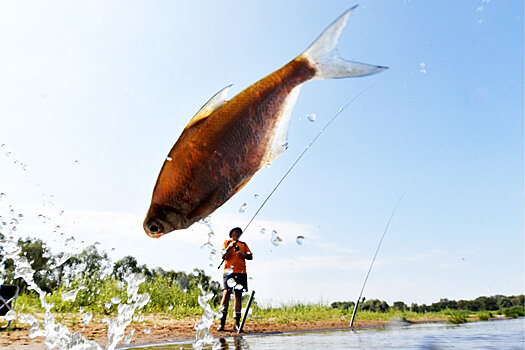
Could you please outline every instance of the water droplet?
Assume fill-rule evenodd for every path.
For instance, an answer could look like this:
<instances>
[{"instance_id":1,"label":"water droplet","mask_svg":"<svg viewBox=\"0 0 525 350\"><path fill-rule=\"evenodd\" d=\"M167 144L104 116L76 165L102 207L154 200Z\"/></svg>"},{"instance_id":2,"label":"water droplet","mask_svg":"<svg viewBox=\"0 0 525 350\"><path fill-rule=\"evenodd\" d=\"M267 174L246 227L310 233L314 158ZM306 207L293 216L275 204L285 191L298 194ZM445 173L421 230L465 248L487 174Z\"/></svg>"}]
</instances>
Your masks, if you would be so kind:
<instances>
[{"instance_id":1,"label":"water droplet","mask_svg":"<svg viewBox=\"0 0 525 350\"><path fill-rule=\"evenodd\" d=\"M5 315L4 317L5 321L11 321L15 319L16 317L16 312L13 310L9 310Z\"/></svg>"},{"instance_id":2,"label":"water droplet","mask_svg":"<svg viewBox=\"0 0 525 350\"><path fill-rule=\"evenodd\" d=\"M172 161L172 158L168 156L167 158L166 156L166 161Z\"/></svg>"},{"instance_id":3,"label":"water droplet","mask_svg":"<svg viewBox=\"0 0 525 350\"><path fill-rule=\"evenodd\" d=\"M316 119L316 114L312 113L311 114L307 114L306 116L307 118L310 122L314 122Z\"/></svg>"},{"instance_id":4,"label":"water droplet","mask_svg":"<svg viewBox=\"0 0 525 350\"><path fill-rule=\"evenodd\" d=\"M272 164L273 163L269 162L267 163L266 163L265 167L267 168L271 168Z\"/></svg>"},{"instance_id":5,"label":"water droplet","mask_svg":"<svg viewBox=\"0 0 525 350\"><path fill-rule=\"evenodd\" d=\"M73 164L74 167L75 165L75 167L79 165L79 161L77 160L75 160Z\"/></svg>"},{"instance_id":6,"label":"water droplet","mask_svg":"<svg viewBox=\"0 0 525 350\"><path fill-rule=\"evenodd\" d=\"M65 301L74 301L76 298L79 291L86 288L85 286L81 285L78 288L68 292L63 293L62 296L62 300Z\"/></svg>"},{"instance_id":7,"label":"water droplet","mask_svg":"<svg viewBox=\"0 0 525 350\"><path fill-rule=\"evenodd\" d=\"M245 212L247 207L247 203L243 203L239 209L240 214L241 213L244 213Z\"/></svg>"},{"instance_id":8,"label":"water droplet","mask_svg":"<svg viewBox=\"0 0 525 350\"><path fill-rule=\"evenodd\" d=\"M94 315L90 312L86 312L83 317L82 320L84 326L88 324L91 320L93 316Z\"/></svg>"},{"instance_id":9,"label":"water droplet","mask_svg":"<svg viewBox=\"0 0 525 350\"><path fill-rule=\"evenodd\" d=\"M121 299L117 297L113 297L112 299L111 297L111 303L115 304L119 304L121 301Z\"/></svg>"},{"instance_id":10,"label":"water droplet","mask_svg":"<svg viewBox=\"0 0 525 350\"><path fill-rule=\"evenodd\" d=\"M2 200L6 197L5 193L0 193L0 200Z\"/></svg>"},{"instance_id":11,"label":"water droplet","mask_svg":"<svg viewBox=\"0 0 525 350\"><path fill-rule=\"evenodd\" d=\"M296 241L298 245L303 245L303 244L305 237L300 235L301 236L297 236Z\"/></svg>"},{"instance_id":12,"label":"water droplet","mask_svg":"<svg viewBox=\"0 0 525 350\"><path fill-rule=\"evenodd\" d=\"M235 287L237 283L236 282L233 278L229 278L227 281L227 286L231 288Z\"/></svg>"},{"instance_id":13,"label":"water droplet","mask_svg":"<svg viewBox=\"0 0 525 350\"><path fill-rule=\"evenodd\" d=\"M201 249L208 248L210 249L214 247L213 246L210 241L207 242L201 245L200 249L201 247Z\"/></svg>"},{"instance_id":14,"label":"water droplet","mask_svg":"<svg viewBox=\"0 0 525 350\"><path fill-rule=\"evenodd\" d=\"M254 194L254 198L257 199L261 196L258 194Z\"/></svg>"},{"instance_id":15,"label":"water droplet","mask_svg":"<svg viewBox=\"0 0 525 350\"><path fill-rule=\"evenodd\" d=\"M5 155L6 157L10 157L11 153L12 152L6 152Z\"/></svg>"},{"instance_id":16,"label":"water droplet","mask_svg":"<svg viewBox=\"0 0 525 350\"><path fill-rule=\"evenodd\" d=\"M282 239L278 236L277 231L273 230L272 232L271 243L272 243L274 247L279 247L282 243Z\"/></svg>"},{"instance_id":17,"label":"water droplet","mask_svg":"<svg viewBox=\"0 0 525 350\"><path fill-rule=\"evenodd\" d=\"M18 216L19 218L23 218L23 214L19 214Z\"/></svg>"},{"instance_id":18,"label":"water droplet","mask_svg":"<svg viewBox=\"0 0 525 350\"><path fill-rule=\"evenodd\" d=\"M171 304L170 306L168 306L167 310L170 311L174 308L173 307Z\"/></svg>"},{"instance_id":19,"label":"water droplet","mask_svg":"<svg viewBox=\"0 0 525 350\"><path fill-rule=\"evenodd\" d=\"M482 6L478 6L476 10L476 12L482 12L484 9L484 7Z\"/></svg>"},{"instance_id":20,"label":"water droplet","mask_svg":"<svg viewBox=\"0 0 525 350\"><path fill-rule=\"evenodd\" d=\"M422 62L419 64L420 68L420 73L425 74L426 74L426 68L425 70L426 64L423 62Z\"/></svg>"},{"instance_id":21,"label":"water droplet","mask_svg":"<svg viewBox=\"0 0 525 350\"><path fill-rule=\"evenodd\" d=\"M265 234L266 233L266 229L264 228L263 227L260 231L261 234Z\"/></svg>"},{"instance_id":22,"label":"water droplet","mask_svg":"<svg viewBox=\"0 0 525 350\"><path fill-rule=\"evenodd\" d=\"M106 309L110 309L112 305L111 302L107 302L104 304Z\"/></svg>"}]
</instances>

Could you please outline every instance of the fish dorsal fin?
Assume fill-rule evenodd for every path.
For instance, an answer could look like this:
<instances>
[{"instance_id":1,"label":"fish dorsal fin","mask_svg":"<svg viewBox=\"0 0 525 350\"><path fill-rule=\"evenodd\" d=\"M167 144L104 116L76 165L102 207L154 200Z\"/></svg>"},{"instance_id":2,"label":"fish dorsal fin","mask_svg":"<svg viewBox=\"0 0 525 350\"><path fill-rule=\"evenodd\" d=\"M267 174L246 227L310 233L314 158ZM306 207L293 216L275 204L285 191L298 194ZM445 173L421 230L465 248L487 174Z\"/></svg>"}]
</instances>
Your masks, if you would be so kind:
<instances>
[{"instance_id":1,"label":"fish dorsal fin","mask_svg":"<svg viewBox=\"0 0 525 350\"><path fill-rule=\"evenodd\" d=\"M185 128L185 130L191 127L201 120L205 119L221 106L222 106L225 101L229 91L232 85L229 85L224 88L218 92L207 102L201 108L190 121Z\"/></svg>"}]
</instances>

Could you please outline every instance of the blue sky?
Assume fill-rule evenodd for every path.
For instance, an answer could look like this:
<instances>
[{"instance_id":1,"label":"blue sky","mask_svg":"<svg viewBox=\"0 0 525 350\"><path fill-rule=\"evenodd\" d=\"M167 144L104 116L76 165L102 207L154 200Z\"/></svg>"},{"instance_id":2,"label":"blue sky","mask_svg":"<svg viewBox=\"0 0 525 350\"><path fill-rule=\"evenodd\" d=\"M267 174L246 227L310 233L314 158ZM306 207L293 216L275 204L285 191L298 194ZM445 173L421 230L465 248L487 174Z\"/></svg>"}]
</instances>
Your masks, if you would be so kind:
<instances>
[{"instance_id":1,"label":"blue sky","mask_svg":"<svg viewBox=\"0 0 525 350\"><path fill-rule=\"evenodd\" d=\"M343 58L391 67L388 71L370 77L309 82L303 86L292 116L288 150L268 168L262 169L243 190L212 215L213 244L219 246L232 226L243 227L298 155L337 110L369 86L373 86L341 114L286 179L243 237L256 256L248 265L250 285L265 302L354 300L358 295L370 261L389 216L399 197L405 194L386 237L364 293L367 298L426 303L442 298L457 299L496 294L516 294L524 292L523 172L523 3L519 1L397 1L360 1L337 46ZM218 261L209 261L209 251L199 247L207 241L207 227L197 224L186 232L175 232L156 240L147 237L141 227L161 164L187 122L212 95L231 83L230 97L300 54L332 21L353 4L345 1L186 2L178 1L117 1L4 2L0 4L0 117L0 191L7 196L0 202L0 215L7 218L10 205L25 216L16 233L52 240L56 251L67 249L52 231L57 224L81 246L98 241L116 259L129 254L152 267L189 271L198 266L219 281ZM273 229L283 238L283 246L276 248L269 241ZM296 235L306 236L302 247L295 243ZM37 218L42 212L51 219L46 224ZM314 113L317 121L309 122L305 115ZM247 211L239 213L241 204L247 203ZM25 170L15 160L27 165Z\"/></svg>"}]
</instances>

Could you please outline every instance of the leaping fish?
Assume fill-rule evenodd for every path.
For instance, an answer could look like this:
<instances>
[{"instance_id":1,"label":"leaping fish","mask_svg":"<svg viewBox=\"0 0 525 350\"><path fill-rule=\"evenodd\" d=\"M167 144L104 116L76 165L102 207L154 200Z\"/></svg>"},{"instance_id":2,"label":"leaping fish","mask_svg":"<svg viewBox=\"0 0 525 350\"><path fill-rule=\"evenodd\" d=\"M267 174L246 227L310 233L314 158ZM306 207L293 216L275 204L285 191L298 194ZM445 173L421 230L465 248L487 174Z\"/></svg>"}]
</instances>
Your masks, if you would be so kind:
<instances>
[{"instance_id":1,"label":"leaping fish","mask_svg":"<svg viewBox=\"0 0 525 350\"><path fill-rule=\"evenodd\" d=\"M174 230L185 229L197 221L209 215L245 186L257 171L283 153L287 147L288 127L292 110L298 96L301 85L310 80L367 76L382 71L387 67L344 60L338 54L335 47L351 13L358 6L354 6L340 16L301 54L286 65L250 86L230 100L225 100L231 85L226 87L213 96L196 114L190 121L171 150L162 167L153 192L151 204L143 225L145 231L149 236L157 238Z\"/></svg>"}]
</instances>

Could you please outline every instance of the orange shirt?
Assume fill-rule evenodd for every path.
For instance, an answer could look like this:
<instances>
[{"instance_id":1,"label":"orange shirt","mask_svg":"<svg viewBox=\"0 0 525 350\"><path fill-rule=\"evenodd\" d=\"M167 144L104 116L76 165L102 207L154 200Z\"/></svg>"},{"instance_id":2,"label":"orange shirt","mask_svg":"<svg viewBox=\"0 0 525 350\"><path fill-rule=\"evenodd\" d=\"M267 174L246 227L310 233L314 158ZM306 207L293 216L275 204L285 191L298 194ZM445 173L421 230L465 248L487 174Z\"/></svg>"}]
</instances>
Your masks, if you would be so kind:
<instances>
[{"instance_id":1,"label":"orange shirt","mask_svg":"<svg viewBox=\"0 0 525 350\"><path fill-rule=\"evenodd\" d=\"M246 273L246 268L245 259L239 256L237 253L238 252L245 254L251 253L246 243L237 240L237 245L239 249L236 253L233 248L230 251L227 255L225 259L225 265L224 270L231 268L233 269L233 273ZM228 239L230 240L225 240L223 246L223 250L227 249L225 248L234 240Z\"/></svg>"}]
</instances>

